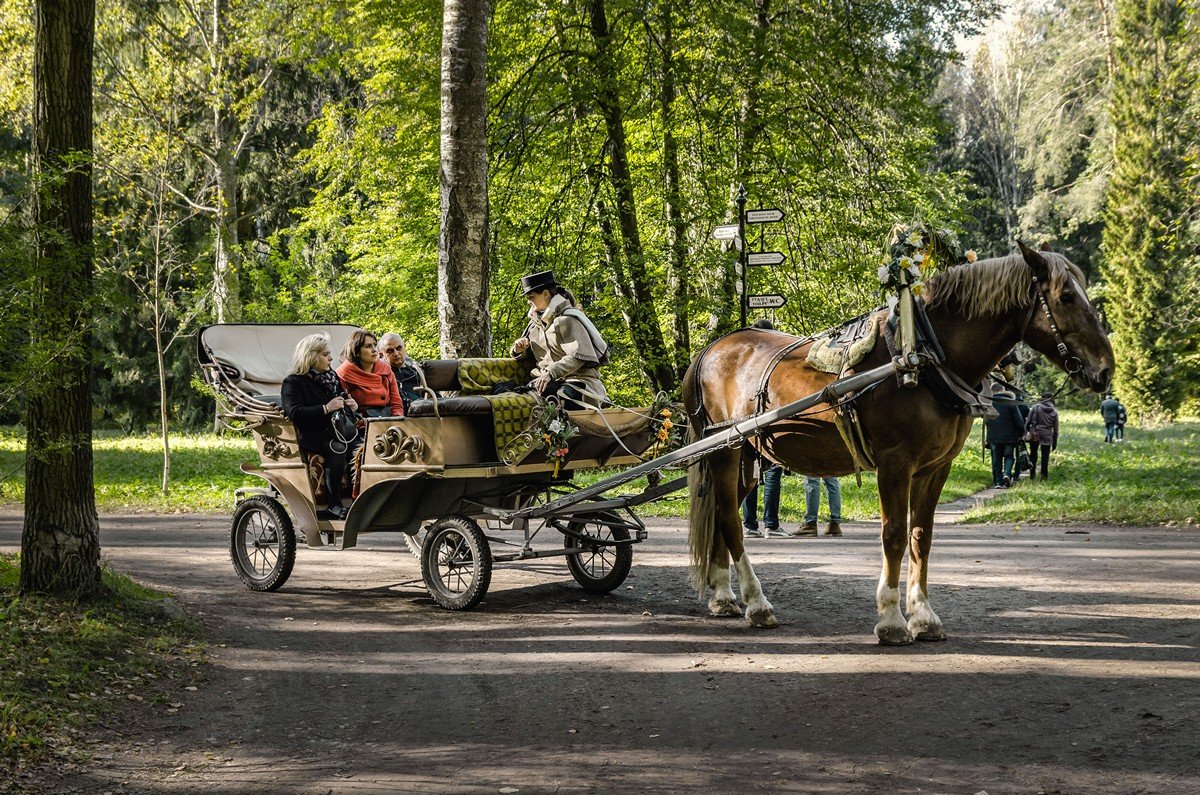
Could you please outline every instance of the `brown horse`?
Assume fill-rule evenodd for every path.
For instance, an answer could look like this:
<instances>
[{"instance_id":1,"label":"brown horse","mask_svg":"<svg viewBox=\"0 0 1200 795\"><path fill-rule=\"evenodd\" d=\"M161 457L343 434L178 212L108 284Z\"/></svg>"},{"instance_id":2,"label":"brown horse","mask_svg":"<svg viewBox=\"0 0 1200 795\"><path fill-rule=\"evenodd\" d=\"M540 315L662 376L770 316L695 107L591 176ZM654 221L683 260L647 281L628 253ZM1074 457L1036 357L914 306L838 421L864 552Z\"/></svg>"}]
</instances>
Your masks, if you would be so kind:
<instances>
[{"instance_id":1,"label":"brown horse","mask_svg":"<svg viewBox=\"0 0 1200 795\"><path fill-rule=\"evenodd\" d=\"M925 286L926 314L944 352L945 367L968 384L979 384L1017 342L1023 341L1069 372L1078 386L1100 392L1107 388L1114 365L1113 350L1085 293L1084 275L1062 255L1030 250L1022 244L1020 254L952 267L928 279ZM950 412L928 387L925 372L916 388L901 387L893 377L853 398L867 446L876 464L882 521L883 566L876 595L879 620L874 631L882 644L945 639L942 624L930 605L927 580L935 508L952 464L968 437L973 418ZM805 361L810 342L783 355L766 383L765 406L756 399L760 379L776 355L798 338L776 332L744 329L718 340L693 362L684 379L684 395L693 434L697 438L724 424L822 391L836 377L811 368ZM726 448L708 456L689 470L692 579L703 596L714 589L709 605L712 615L742 615L730 586L730 556L736 567L746 616L752 627L773 627L778 623L744 550L738 507L754 483L751 459L742 448ZM835 424L828 403L801 416L774 424L749 442L765 457L791 470L814 476L843 476L854 472L854 461ZM889 351L881 335L868 355L854 369L860 372L888 363ZM900 608L898 587L905 549L909 554L907 622Z\"/></svg>"}]
</instances>

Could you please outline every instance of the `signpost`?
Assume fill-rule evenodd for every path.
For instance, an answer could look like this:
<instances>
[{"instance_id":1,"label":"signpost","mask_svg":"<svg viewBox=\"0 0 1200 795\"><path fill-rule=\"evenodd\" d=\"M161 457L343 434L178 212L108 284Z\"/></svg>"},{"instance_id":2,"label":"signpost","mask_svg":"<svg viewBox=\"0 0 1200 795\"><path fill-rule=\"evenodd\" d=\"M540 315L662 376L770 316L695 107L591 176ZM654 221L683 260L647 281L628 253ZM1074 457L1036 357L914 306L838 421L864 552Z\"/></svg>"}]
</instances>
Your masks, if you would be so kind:
<instances>
[{"instance_id":1,"label":"signpost","mask_svg":"<svg viewBox=\"0 0 1200 795\"><path fill-rule=\"evenodd\" d=\"M782 209L774 208L763 208L746 211L747 193L745 185L739 185L736 200L738 208L738 223L721 225L714 228L712 237L717 240L728 240L737 251L738 279L735 290L739 296L740 317L741 327L747 326L747 308L780 308L787 302L783 295L748 295L747 274L749 266L768 266L781 264L787 257L782 253L775 251L748 252L745 245L747 224L763 224L779 222L786 216Z\"/></svg>"},{"instance_id":2,"label":"signpost","mask_svg":"<svg viewBox=\"0 0 1200 795\"><path fill-rule=\"evenodd\" d=\"M765 266L781 264L787 257L781 252L752 252L748 254L747 263L750 266Z\"/></svg>"},{"instance_id":3,"label":"signpost","mask_svg":"<svg viewBox=\"0 0 1200 795\"><path fill-rule=\"evenodd\" d=\"M779 294L766 294L764 295L752 295L748 296L748 304L750 308L769 308L774 309L782 307L786 304L786 297Z\"/></svg>"},{"instance_id":4,"label":"signpost","mask_svg":"<svg viewBox=\"0 0 1200 795\"><path fill-rule=\"evenodd\" d=\"M746 214L746 223L751 224L773 223L783 220L785 213L781 210L777 208L764 208L748 211Z\"/></svg>"}]
</instances>

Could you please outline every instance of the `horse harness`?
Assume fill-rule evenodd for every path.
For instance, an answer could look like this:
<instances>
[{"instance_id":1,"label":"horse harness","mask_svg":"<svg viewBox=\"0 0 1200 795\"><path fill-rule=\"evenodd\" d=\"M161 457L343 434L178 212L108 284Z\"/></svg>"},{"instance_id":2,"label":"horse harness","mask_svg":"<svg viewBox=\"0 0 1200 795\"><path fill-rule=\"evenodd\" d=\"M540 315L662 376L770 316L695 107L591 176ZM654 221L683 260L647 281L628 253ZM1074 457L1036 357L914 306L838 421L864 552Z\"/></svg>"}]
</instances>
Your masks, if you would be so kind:
<instances>
[{"instance_id":1,"label":"horse harness","mask_svg":"<svg viewBox=\"0 0 1200 795\"><path fill-rule=\"evenodd\" d=\"M895 338L898 317L892 313L883 324L883 339L899 372L921 371L926 377L922 380L945 409L963 416L989 418L998 415L992 404L988 381L973 387L944 365L945 355L926 313L924 301L918 297L913 304L918 348L912 361L905 361ZM839 400L831 391L826 394L826 402L833 408L835 425L853 460L856 478L861 485L861 471L874 471L876 464L854 405L855 400L879 386L879 382L856 392L850 393ZM1069 379L1083 368L1083 361L1071 354L1035 274L1031 278L1032 299L1018 335L1023 338L1039 307L1045 316ZM767 408L769 381L779 363L794 350L817 339L820 334L794 340L773 354L760 376L755 396L755 414L762 414ZM697 359L696 376L694 380L696 408L693 414L700 419L699 435L734 425L746 418L737 418L713 424L704 404L700 368L709 349L723 338L746 329L738 329L723 336L706 347ZM840 380L849 374L850 368L844 360L835 380ZM862 315L850 322L862 321Z\"/></svg>"}]
</instances>

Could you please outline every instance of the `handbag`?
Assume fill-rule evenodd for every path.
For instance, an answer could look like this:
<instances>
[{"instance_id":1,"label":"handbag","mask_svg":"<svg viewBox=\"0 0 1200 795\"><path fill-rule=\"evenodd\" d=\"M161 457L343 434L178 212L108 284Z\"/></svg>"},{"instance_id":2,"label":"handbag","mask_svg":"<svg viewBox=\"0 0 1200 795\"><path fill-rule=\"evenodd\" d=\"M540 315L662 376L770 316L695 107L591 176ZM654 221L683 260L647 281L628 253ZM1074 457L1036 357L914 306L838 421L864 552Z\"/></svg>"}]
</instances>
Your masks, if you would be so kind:
<instances>
[{"instance_id":1,"label":"handbag","mask_svg":"<svg viewBox=\"0 0 1200 795\"><path fill-rule=\"evenodd\" d=\"M339 409L331 413L330 418L335 438L330 441L330 450L335 453L344 453L352 442L358 437L357 419L353 413L345 409Z\"/></svg>"}]
</instances>

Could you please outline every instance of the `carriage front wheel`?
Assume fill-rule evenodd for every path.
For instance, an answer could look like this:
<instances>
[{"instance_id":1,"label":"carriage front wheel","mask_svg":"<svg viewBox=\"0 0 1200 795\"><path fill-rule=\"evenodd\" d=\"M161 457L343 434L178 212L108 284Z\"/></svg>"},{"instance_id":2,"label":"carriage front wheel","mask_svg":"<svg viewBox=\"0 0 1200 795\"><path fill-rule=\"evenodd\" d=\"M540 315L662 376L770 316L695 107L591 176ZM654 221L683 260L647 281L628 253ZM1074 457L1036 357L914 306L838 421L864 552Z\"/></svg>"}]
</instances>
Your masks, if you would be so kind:
<instances>
[{"instance_id":1,"label":"carriage front wheel","mask_svg":"<svg viewBox=\"0 0 1200 795\"><path fill-rule=\"evenodd\" d=\"M281 587L291 574L294 565L296 549L296 538L291 519L278 501L266 496L254 496L243 501L236 507L231 524L230 547L232 561L240 579L251 589L257 591L273 591Z\"/></svg>"},{"instance_id":2,"label":"carriage front wheel","mask_svg":"<svg viewBox=\"0 0 1200 795\"><path fill-rule=\"evenodd\" d=\"M488 540L476 522L466 516L452 515L440 519L428 528L421 550L421 565L423 580L431 595L438 604L449 610L468 610L476 606L484 597L490 584L492 568L492 558Z\"/></svg>"},{"instance_id":3,"label":"carriage front wheel","mask_svg":"<svg viewBox=\"0 0 1200 795\"><path fill-rule=\"evenodd\" d=\"M631 545L615 546L589 542L589 538L599 541L628 541L631 535L618 515L607 513L601 513L594 517L570 522L567 528L576 535L564 535L564 544L567 549L579 547L580 552L567 555L567 565L573 577L586 591L599 594L609 593L624 582L631 570L633 553Z\"/></svg>"}]
</instances>

